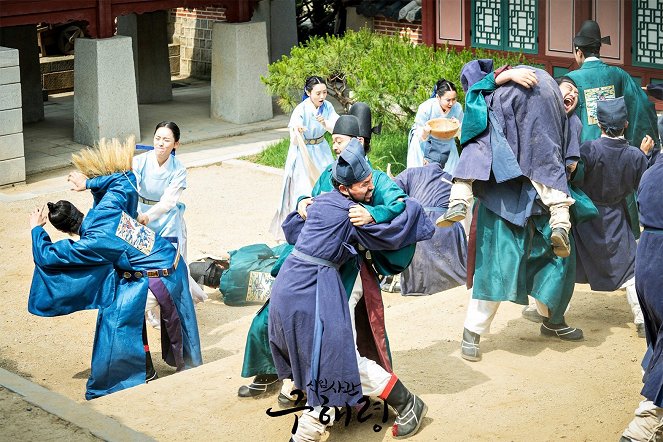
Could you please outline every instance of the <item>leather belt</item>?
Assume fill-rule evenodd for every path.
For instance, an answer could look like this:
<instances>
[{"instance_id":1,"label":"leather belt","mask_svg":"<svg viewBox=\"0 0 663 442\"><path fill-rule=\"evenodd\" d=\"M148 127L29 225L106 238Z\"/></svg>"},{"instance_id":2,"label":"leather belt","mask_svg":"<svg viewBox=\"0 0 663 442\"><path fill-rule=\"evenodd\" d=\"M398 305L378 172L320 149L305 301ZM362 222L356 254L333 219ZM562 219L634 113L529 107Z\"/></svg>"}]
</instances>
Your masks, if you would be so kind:
<instances>
[{"instance_id":1,"label":"leather belt","mask_svg":"<svg viewBox=\"0 0 663 442\"><path fill-rule=\"evenodd\" d=\"M179 249L178 247L176 257L173 264L170 268L160 269L143 270L125 271L118 271L124 279L135 279L137 280L143 277L154 278L166 277L174 273L177 268L179 262L180 256Z\"/></svg>"},{"instance_id":2,"label":"leather belt","mask_svg":"<svg viewBox=\"0 0 663 442\"><path fill-rule=\"evenodd\" d=\"M140 202L147 205L155 205L160 202L159 201L151 200L145 198L139 195L139 202Z\"/></svg>"},{"instance_id":3,"label":"leather belt","mask_svg":"<svg viewBox=\"0 0 663 442\"><path fill-rule=\"evenodd\" d=\"M319 144L324 140L324 136L320 136L319 138L309 139L304 139L305 144L310 145L315 145Z\"/></svg>"}]
</instances>

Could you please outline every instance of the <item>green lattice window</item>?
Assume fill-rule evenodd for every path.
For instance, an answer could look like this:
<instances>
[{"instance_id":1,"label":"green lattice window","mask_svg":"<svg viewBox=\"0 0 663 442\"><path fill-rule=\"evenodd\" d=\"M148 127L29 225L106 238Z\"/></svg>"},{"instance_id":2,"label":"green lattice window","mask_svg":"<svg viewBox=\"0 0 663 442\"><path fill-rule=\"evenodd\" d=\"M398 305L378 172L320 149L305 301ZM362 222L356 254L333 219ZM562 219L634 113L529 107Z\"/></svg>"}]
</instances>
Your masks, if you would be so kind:
<instances>
[{"instance_id":1,"label":"green lattice window","mask_svg":"<svg viewBox=\"0 0 663 442\"><path fill-rule=\"evenodd\" d=\"M530 53L538 53L538 0L472 0L472 46L492 49Z\"/></svg>"},{"instance_id":2,"label":"green lattice window","mask_svg":"<svg viewBox=\"0 0 663 442\"><path fill-rule=\"evenodd\" d=\"M633 65L648 67L663 68L663 0L633 0L632 22L633 24Z\"/></svg>"}]
</instances>

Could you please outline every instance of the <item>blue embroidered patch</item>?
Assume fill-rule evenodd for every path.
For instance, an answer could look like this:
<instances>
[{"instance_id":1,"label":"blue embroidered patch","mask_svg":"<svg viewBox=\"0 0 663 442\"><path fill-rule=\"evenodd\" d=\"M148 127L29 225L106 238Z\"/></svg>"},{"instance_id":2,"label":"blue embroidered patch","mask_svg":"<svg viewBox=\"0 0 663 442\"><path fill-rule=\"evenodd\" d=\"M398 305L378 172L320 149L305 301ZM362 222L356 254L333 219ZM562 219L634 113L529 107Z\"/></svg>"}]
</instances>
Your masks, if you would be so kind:
<instances>
[{"instance_id":1,"label":"blue embroidered patch","mask_svg":"<svg viewBox=\"0 0 663 442\"><path fill-rule=\"evenodd\" d=\"M127 213L123 212L115 235L146 255L150 254L153 248L155 242L156 234L154 231L142 225L128 215Z\"/></svg>"}]
</instances>

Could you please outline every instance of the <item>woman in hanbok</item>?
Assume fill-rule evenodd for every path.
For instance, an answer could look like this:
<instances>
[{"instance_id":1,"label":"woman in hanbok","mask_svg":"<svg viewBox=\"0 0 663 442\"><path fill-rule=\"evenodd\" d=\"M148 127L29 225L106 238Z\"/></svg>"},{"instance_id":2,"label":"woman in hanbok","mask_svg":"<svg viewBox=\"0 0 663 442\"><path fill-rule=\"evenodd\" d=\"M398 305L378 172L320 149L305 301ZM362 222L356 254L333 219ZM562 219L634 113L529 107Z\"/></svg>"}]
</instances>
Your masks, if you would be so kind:
<instances>
[{"instance_id":1,"label":"woman in hanbok","mask_svg":"<svg viewBox=\"0 0 663 442\"><path fill-rule=\"evenodd\" d=\"M441 140L430 135L431 129L427 122L432 119L439 118L456 119L462 125L464 113L461 105L457 101L457 91L454 83L441 78L435 85L432 97L427 100L418 107L414 123L410 131L408 141L407 168L424 166L424 154L427 143L434 143L442 145L441 151L450 153L443 171L452 175L459 159L459 155L454 138L446 140Z\"/></svg>"},{"instance_id":2,"label":"woman in hanbok","mask_svg":"<svg viewBox=\"0 0 663 442\"><path fill-rule=\"evenodd\" d=\"M184 217L185 206L180 200L181 195L186 186L186 178L187 174L185 166L174 156L175 150L179 147L180 129L175 122L161 121L155 128L153 143L154 148L144 154L135 156L133 160L133 170L137 179L139 196L137 220L154 231L177 247L184 260L188 262L187 257L187 233ZM159 327L156 308L158 304L156 299L150 294L146 308L148 320L153 327ZM192 298L198 303L207 300L207 295L197 283L190 279L189 284Z\"/></svg>"},{"instance_id":3,"label":"woman in hanbok","mask_svg":"<svg viewBox=\"0 0 663 442\"><path fill-rule=\"evenodd\" d=\"M318 76L311 76L306 80L302 102L294 108L288 127L290 134L290 144L286 161L281 194L281 200L270 226L270 232L279 240L284 240L281 225L289 213L296 209L297 199L303 195L310 195L314 185L321 173L333 160L330 147L323 135L327 132L331 133L339 116L330 102L326 100L327 88L323 79Z\"/></svg>"},{"instance_id":4,"label":"woman in hanbok","mask_svg":"<svg viewBox=\"0 0 663 442\"><path fill-rule=\"evenodd\" d=\"M163 358L179 370L201 365L202 361L195 310L189 292L186 264L181 261L179 251L157 234L136 221L138 196L135 176L130 172L134 148L133 140L122 145L115 141L101 144L98 149L83 151L72 159L79 172L72 172L68 178L76 190L91 189L94 200L93 207L81 222L82 214L76 210L71 210L71 222L63 223L71 234L78 232L81 239L52 242L44 227L46 220L45 211L37 209L30 217L35 268L27 308L33 314L46 317L64 315L87 309L99 309L92 355L90 378L87 383L86 399L92 399L146 382L153 366L145 346L144 311L148 290L152 291L166 307L161 313L167 328L162 343Z\"/></svg>"}]
</instances>

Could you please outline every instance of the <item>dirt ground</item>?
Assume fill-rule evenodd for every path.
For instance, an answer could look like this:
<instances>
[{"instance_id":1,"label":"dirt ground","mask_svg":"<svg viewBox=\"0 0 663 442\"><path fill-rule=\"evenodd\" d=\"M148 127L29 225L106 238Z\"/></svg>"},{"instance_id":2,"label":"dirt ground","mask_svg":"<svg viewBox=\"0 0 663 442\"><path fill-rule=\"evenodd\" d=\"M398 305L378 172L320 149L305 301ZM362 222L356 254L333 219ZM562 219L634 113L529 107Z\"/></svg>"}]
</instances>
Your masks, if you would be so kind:
<instances>
[{"instance_id":1,"label":"dirt ground","mask_svg":"<svg viewBox=\"0 0 663 442\"><path fill-rule=\"evenodd\" d=\"M419 434L412 440L489 440L546 441L550 440L593 441L617 440L640 399L641 377L639 362L645 348L644 340L637 338L624 292L593 293L585 286L578 286L566 322L584 329L585 341L575 344L539 336L539 325L520 318L520 305L502 304L490 333L482 337L483 360L474 364L460 359L459 348L469 293L463 287L426 297L408 297L384 293L386 316L395 371L405 384L425 400L430 409ZM205 365L177 375L155 355L160 380L90 402L91 406L159 440L287 440L293 417L269 418L264 411L275 404L275 398L238 400L236 389L246 381L239 376L245 336L256 306L230 307L222 303L217 292L208 288L210 301L196 305ZM33 266L28 215L33 206L68 198L83 210L91 206L90 194L60 191L28 200L0 204L0 294L3 300L0 321L0 366L74 400L83 403L97 312L89 311L56 318L42 318L30 315L26 308ZM267 229L277 203L281 177L248 164L225 164L189 170L188 187L184 194L189 242L189 258L260 242L274 245ZM388 425L380 422L380 410L367 423L336 424L329 433L328 441L389 440ZM0 394L0 432L27 417L4 404L8 401ZM32 425L48 428L62 423L39 419ZM150 341L158 343L158 331L150 330ZM65 238L47 225L53 239Z\"/></svg>"},{"instance_id":2,"label":"dirt ground","mask_svg":"<svg viewBox=\"0 0 663 442\"><path fill-rule=\"evenodd\" d=\"M0 387L0 417L2 415L0 440L13 441L22 440L45 441L65 441L78 442L98 441L101 440L71 423L58 418L43 410L23 400L20 396ZM23 425L27 421L31 422L30 426Z\"/></svg>"}]
</instances>

